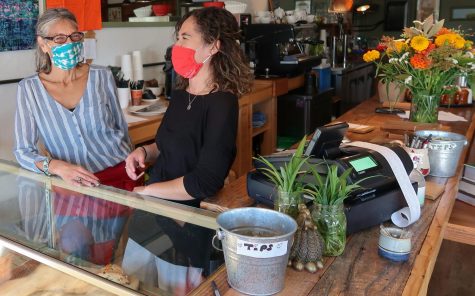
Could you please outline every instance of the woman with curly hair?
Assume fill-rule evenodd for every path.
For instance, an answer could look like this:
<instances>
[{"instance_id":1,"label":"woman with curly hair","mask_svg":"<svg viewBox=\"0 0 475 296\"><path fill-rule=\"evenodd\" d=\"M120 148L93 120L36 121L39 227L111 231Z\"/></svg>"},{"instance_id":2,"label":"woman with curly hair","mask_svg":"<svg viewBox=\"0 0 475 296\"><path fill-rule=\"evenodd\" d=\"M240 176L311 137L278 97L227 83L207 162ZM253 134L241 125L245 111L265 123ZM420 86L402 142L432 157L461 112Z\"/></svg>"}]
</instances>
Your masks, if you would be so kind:
<instances>
[{"instance_id":1,"label":"woman with curly hair","mask_svg":"<svg viewBox=\"0 0 475 296\"><path fill-rule=\"evenodd\" d=\"M233 15L224 9L211 7L189 12L176 25L176 42L172 49L172 63L179 76L176 83L177 87L172 93L170 104L156 135L155 143L137 148L126 158L126 170L130 178L136 180L145 166L145 162L153 163L150 172L150 179L147 186L135 187L134 192L173 200L197 207L201 199L214 195L222 186L236 155L236 141L238 117L238 97L250 91L253 79L248 63L237 42L239 35L239 27Z\"/></svg>"}]
</instances>

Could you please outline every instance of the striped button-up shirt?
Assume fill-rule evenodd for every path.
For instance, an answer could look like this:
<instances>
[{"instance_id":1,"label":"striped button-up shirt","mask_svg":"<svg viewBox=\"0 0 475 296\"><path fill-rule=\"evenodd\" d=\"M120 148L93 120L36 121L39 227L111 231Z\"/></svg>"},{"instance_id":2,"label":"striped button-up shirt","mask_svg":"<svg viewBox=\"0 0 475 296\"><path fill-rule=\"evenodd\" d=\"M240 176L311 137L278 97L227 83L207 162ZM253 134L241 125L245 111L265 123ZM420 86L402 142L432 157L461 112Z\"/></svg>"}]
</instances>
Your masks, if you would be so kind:
<instances>
[{"instance_id":1,"label":"striped button-up shirt","mask_svg":"<svg viewBox=\"0 0 475 296\"><path fill-rule=\"evenodd\" d=\"M97 172L117 164L126 158L131 149L128 128L117 99L117 92L111 71L104 67L96 66L90 66L89 75L85 91L80 101L72 112L57 102L47 91L37 75L26 78L19 83L17 95L17 107L15 119L15 144L14 153L17 160L23 167L36 172L41 172L34 163L43 161L46 157L40 154L38 148L39 137L53 159L57 159L81 166L92 172Z\"/></svg>"}]
</instances>

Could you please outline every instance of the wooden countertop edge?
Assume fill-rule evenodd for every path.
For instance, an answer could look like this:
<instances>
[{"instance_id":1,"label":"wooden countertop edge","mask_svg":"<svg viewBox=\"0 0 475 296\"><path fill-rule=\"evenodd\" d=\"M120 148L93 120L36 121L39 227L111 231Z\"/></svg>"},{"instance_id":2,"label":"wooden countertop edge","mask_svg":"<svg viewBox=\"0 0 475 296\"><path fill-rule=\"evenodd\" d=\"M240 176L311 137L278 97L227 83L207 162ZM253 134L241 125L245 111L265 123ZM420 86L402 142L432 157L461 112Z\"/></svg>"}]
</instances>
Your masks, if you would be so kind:
<instances>
[{"instance_id":1,"label":"wooden countertop edge","mask_svg":"<svg viewBox=\"0 0 475 296\"><path fill-rule=\"evenodd\" d=\"M458 184L462 171L463 166L469 150L470 146L465 148L460 157L459 163L457 167L457 174L449 179L446 185L445 191L437 208L436 213L430 226L422 247L416 259L412 270L405 287L403 295L414 296L416 290L418 295L426 295L431 276L426 276L432 274L438 254L448 226L458 189ZM475 113L471 119L469 128L466 134L468 143L472 143L475 130Z\"/></svg>"},{"instance_id":2,"label":"wooden countertop edge","mask_svg":"<svg viewBox=\"0 0 475 296\"><path fill-rule=\"evenodd\" d=\"M129 129L148 125L152 123L159 122L163 119L163 114L154 116L146 116L148 117L140 116L135 114L131 114L131 115L145 119L145 120L138 122L128 123L128 125Z\"/></svg>"}]
</instances>

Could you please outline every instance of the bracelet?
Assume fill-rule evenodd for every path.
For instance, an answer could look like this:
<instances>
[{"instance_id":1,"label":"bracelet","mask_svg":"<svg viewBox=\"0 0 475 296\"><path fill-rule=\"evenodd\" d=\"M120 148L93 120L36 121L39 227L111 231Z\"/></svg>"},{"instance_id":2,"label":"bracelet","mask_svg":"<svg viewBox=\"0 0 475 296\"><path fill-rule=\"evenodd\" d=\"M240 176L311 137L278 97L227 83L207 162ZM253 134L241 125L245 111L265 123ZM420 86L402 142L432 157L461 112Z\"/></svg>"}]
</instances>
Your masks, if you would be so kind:
<instances>
[{"instance_id":1,"label":"bracelet","mask_svg":"<svg viewBox=\"0 0 475 296\"><path fill-rule=\"evenodd\" d=\"M139 147L143 149L145 155L144 160L145 161L146 160L148 155L147 151L144 146L141 146Z\"/></svg>"},{"instance_id":2,"label":"bracelet","mask_svg":"<svg viewBox=\"0 0 475 296\"><path fill-rule=\"evenodd\" d=\"M42 169L43 173L47 176L51 176L51 173L49 171L49 164L51 160L51 159L52 158L48 157L43 161L42 165Z\"/></svg>"}]
</instances>

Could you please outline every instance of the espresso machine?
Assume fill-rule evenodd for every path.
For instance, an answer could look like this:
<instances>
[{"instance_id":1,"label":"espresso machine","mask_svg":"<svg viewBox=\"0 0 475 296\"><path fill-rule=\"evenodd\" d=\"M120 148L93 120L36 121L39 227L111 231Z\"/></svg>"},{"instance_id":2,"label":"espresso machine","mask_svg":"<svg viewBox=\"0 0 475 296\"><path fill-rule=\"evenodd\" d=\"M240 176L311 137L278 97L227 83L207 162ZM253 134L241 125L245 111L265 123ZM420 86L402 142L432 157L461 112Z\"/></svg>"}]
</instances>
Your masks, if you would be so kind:
<instances>
[{"instance_id":1,"label":"espresso machine","mask_svg":"<svg viewBox=\"0 0 475 296\"><path fill-rule=\"evenodd\" d=\"M294 76L301 74L319 64L321 60L321 56L311 56L305 53L305 48L306 44L314 44L321 42L317 39L307 38L298 38L297 33L298 28L290 24L251 24L242 27L244 35L244 41L246 54L255 66L255 75L258 77L271 77Z\"/></svg>"}]
</instances>

